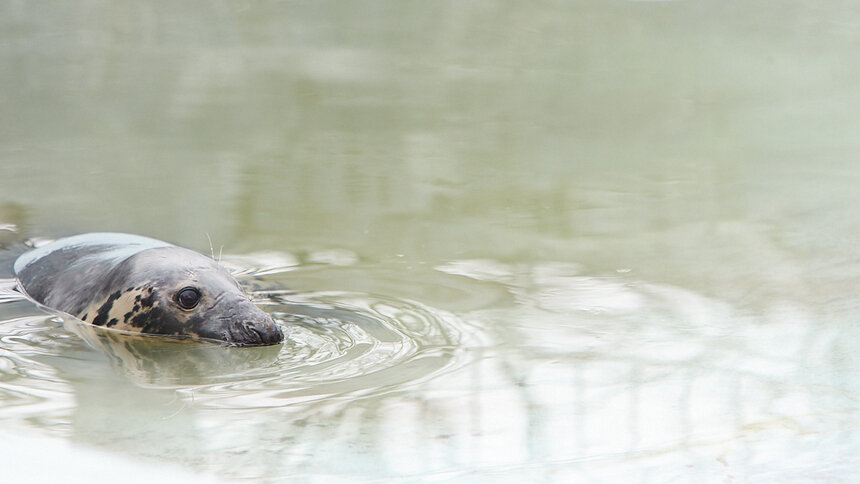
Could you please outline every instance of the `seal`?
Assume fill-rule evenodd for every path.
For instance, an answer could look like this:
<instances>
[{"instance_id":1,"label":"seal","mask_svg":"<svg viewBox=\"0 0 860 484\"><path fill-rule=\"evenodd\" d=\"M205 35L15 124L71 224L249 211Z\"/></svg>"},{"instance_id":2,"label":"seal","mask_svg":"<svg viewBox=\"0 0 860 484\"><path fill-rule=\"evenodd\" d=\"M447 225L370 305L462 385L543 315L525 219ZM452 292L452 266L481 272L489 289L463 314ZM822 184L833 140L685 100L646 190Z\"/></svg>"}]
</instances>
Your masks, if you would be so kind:
<instances>
[{"instance_id":1,"label":"seal","mask_svg":"<svg viewBox=\"0 0 860 484\"><path fill-rule=\"evenodd\" d=\"M92 325L132 332L216 341L237 346L261 346L283 342L283 332L270 316L259 308L247 297L231 274L212 259L197 252L147 237L116 233L92 233L63 238L25 253L16 259L13 269L20 289L29 299L48 308L68 314Z\"/></svg>"}]
</instances>

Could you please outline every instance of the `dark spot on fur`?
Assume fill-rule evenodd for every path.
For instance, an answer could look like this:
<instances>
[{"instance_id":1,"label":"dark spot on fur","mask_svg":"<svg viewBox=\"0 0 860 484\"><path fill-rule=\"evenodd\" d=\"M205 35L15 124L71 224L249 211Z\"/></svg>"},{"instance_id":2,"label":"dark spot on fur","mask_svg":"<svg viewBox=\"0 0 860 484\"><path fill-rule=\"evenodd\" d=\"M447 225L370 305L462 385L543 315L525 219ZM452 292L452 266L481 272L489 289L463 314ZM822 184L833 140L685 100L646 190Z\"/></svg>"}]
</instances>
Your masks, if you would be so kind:
<instances>
[{"instance_id":1,"label":"dark spot on fur","mask_svg":"<svg viewBox=\"0 0 860 484\"><path fill-rule=\"evenodd\" d=\"M88 314L87 312L81 319L81 320L86 321L89 315Z\"/></svg>"},{"instance_id":2,"label":"dark spot on fur","mask_svg":"<svg viewBox=\"0 0 860 484\"><path fill-rule=\"evenodd\" d=\"M169 312L157 307L151 309L134 315L130 319L130 323L134 328L139 328L142 333L171 335L186 334L185 325Z\"/></svg>"},{"instance_id":3,"label":"dark spot on fur","mask_svg":"<svg viewBox=\"0 0 860 484\"><path fill-rule=\"evenodd\" d=\"M135 313L135 311L130 311L126 313L125 313L123 317L123 321L124 323L128 323L130 317L131 318Z\"/></svg>"},{"instance_id":4,"label":"dark spot on fur","mask_svg":"<svg viewBox=\"0 0 860 484\"><path fill-rule=\"evenodd\" d=\"M157 310L146 311L134 314L130 319L130 324L136 328L142 328L142 332L153 332L157 333L160 331L149 331L148 328L153 328L157 329L160 325L158 320L162 319L161 311Z\"/></svg>"},{"instance_id":5,"label":"dark spot on fur","mask_svg":"<svg viewBox=\"0 0 860 484\"><path fill-rule=\"evenodd\" d=\"M109 296L107 300L98 310L97 316L93 319L92 324L100 326L104 325L107 321L107 318L110 311L114 302L122 295L121 291L116 291Z\"/></svg>"},{"instance_id":6,"label":"dark spot on fur","mask_svg":"<svg viewBox=\"0 0 860 484\"><path fill-rule=\"evenodd\" d=\"M118 323L118 319L116 318L112 318L111 320L107 322L106 327L110 327L114 326Z\"/></svg>"},{"instance_id":7,"label":"dark spot on fur","mask_svg":"<svg viewBox=\"0 0 860 484\"><path fill-rule=\"evenodd\" d=\"M139 301L142 308L153 308L156 292L150 287L143 291L148 294L146 297L142 297Z\"/></svg>"}]
</instances>

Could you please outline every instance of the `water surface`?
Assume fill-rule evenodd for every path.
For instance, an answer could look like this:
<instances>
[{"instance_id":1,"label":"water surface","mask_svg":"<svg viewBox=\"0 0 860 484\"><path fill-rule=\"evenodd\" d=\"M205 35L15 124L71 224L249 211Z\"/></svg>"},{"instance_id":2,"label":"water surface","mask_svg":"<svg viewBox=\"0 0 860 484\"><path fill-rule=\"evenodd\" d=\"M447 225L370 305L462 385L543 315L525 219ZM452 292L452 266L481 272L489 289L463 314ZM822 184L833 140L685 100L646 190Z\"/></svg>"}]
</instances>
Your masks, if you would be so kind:
<instances>
[{"instance_id":1,"label":"water surface","mask_svg":"<svg viewBox=\"0 0 860 484\"><path fill-rule=\"evenodd\" d=\"M856 239L860 201L859 10L850 2L512 2L311 2L122 5L91 1L81 4L10 2L0 5L0 340L0 420L9 438L70 444L97 461L105 451L121 459L173 465L207 479L285 481L377 480L708 482L860 481L860 373ZM241 349L99 333L44 312L12 293L11 262L31 244L88 231L123 231L154 237L212 254L234 272L257 302L283 325L288 340L281 348ZM3 452L0 462L12 469L17 457Z\"/></svg>"}]
</instances>

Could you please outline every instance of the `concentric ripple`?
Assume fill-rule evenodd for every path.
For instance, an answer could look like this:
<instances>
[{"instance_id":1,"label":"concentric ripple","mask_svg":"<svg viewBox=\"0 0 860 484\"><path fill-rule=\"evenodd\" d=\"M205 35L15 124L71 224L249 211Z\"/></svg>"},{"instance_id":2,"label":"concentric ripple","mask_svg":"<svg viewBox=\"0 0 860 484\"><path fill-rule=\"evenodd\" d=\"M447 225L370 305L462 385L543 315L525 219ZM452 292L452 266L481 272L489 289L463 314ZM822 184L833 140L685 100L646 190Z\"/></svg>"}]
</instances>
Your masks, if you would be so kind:
<instances>
[{"instance_id":1,"label":"concentric ripple","mask_svg":"<svg viewBox=\"0 0 860 484\"><path fill-rule=\"evenodd\" d=\"M280 291L265 291L254 294L258 301L283 327L287 339L274 361L265 367L246 373L240 378L187 389L193 393L195 404L215 403L219 406L250 408L280 406L293 402L307 402L323 398L354 397L398 390L437 375L454 364L461 348L465 325L452 315L414 302L387 298L358 293L328 292L293 294Z\"/></svg>"},{"instance_id":2,"label":"concentric ripple","mask_svg":"<svg viewBox=\"0 0 860 484\"><path fill-rule=\"evenodd\" d=\"M454 365L462 349L467 326L453 315L415 302L351 292L322 292L297 294L279 289L252 293L257 303L277 320L285 332L285 344L255 348L237 348L213 344L128 333L93 326L71 318L65 318L64 327L106 355L121 374L141 387L172 388L192 399L196 405L209 403L219 407L246 408L280 407L291 403L344 396L354 397L398 390L435 376Z\"/></svg>"}]
</instances>

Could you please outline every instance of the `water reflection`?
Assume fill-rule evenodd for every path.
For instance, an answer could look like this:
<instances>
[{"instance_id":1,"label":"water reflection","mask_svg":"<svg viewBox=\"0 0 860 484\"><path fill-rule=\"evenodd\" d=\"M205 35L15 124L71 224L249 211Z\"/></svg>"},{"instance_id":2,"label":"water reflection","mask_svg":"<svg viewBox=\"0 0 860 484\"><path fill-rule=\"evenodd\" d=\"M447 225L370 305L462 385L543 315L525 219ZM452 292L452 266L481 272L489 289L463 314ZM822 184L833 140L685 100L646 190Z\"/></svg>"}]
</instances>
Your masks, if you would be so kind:
<instances>
[{"instance_id":1,"label":"water reflection","mask_svg":"<svg viewBox=\"0 0 860 484\"><path fill-rule=\"evenodd\" d=\"M158 387L189 384L200 384L208 381L241 378L248 378L261 368L265 368L275 361L280 350L279 346L252 348L248 351L233 351L228 347L212 344L130 333L92 325L66 316L63 320L63 327L81 338L93 348L99 350L109 358L114 368L131 381L141 385Z\"/></svg>"},{"instance_id":2,"label":"water reflection","mask_svg":"<svg viewBox=\"0 0 860 484\"><path fill-rule=\"evenodd\" d=\"M704 475L718 475L739 465L752 473L769 464L755 443L766 439L773 445L788 445L802 455L812 455L816 446L825 442L845 451L858 442L838 427L845 417L854 422L853 383L816 381L813 394L796 387L805 374L835 374L831 355L842 353L840 339L846 335L836 328L824 329L799 306L787 306L761 319L722 303L677 287L637 281L630 277L597 278L581 275L578 267L569 264L513 265L484 261L452 261L438 269L477 280L503 282L518 301L516 310L489 309L476 315L506 350L487 349L495 357L479 361L470 382L480 386L478 393L492 392L492 404L464 395L460 404L476 405L477 422L489 433L507 435L511 446L500 453L519 456L522 461L562 467L561 475L580 478L589 475L618 478L625 472L604 467L658 466L665 452L696 467ZM847 462L836 456L822 475L837 476L846 471ZM662 480L685 474L654 470L653 479ZM740 441L749 443L743 451L731 443ZM719 456L710 462L699 454ZM490 458L487 465L505 465ZM501 415L518 415L516 422Z\"/></svg>"},{"instance_id":3,"label":"water reflection","mask_svg":"<svg viewBox=\"0 0 860 484\"><path fill-rule=\"evenodd\" d=\"M233 477L302 477L304 468L315 475L412 476L471 478L470 469L481 469L482 475L528 476L537 471L563 479L618 479L633 469L652 468L654 480L672 479L685 474L681 461L703 476L719 476L735 468L754 473L785 452L799 456L795 466L802 469L824 444L834 452L819 476L830 477L846 473L845 450L858 443L843 427L855 423L852 379L824 381L812 375L838 375L831 362L836 354L847 369L858 362L840 343L840 331L816 327L800 306L785 306L764 318L751 316L721 301L670 285L640 281L624 270L612 276L593 277L583 273L580 265L567 263L513 264L490 260L455 260L427 269L444 275L445 285L481 294L489 286L505 290L507 303L497 295L493 303L456 315L403 299L384 298L365 292L312 292L277 288L282 273L228 256L228 264L239 267L256 300L284 326L287 339L283 347L239 348L124 335L68 320L63 329L44 317L4 321L4 422L32 415L82 440L129 452L174 460ZM290 266L289 277L302 286L303 276L320 277L319 265ZM135 442L122 443L123 427L109 426L108 421L137 421ZM345 276L352 268L332 265L326 271L331 278ZM361 458L345 458L342 448L365 448ZM239 454L229 465L210 456ZM119 372L109 376L107 358ZM365 267L365 275L385 274ZM241 454L249 446L258 449L252 454ZM17 304L10 292L5 304Z\"/></svg>"}]
</instances>

